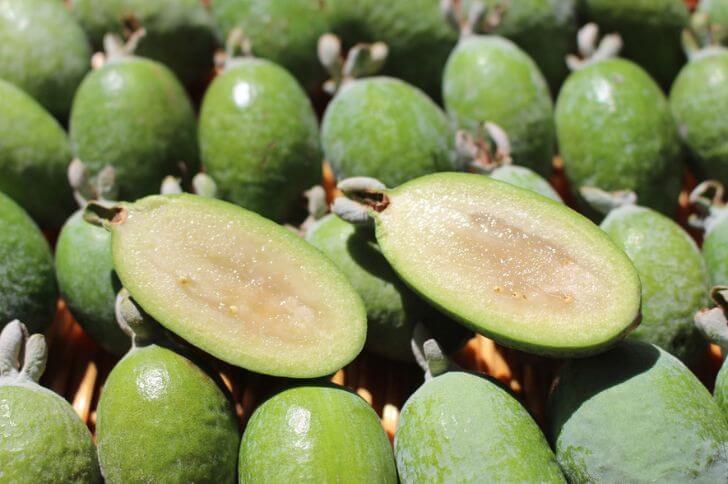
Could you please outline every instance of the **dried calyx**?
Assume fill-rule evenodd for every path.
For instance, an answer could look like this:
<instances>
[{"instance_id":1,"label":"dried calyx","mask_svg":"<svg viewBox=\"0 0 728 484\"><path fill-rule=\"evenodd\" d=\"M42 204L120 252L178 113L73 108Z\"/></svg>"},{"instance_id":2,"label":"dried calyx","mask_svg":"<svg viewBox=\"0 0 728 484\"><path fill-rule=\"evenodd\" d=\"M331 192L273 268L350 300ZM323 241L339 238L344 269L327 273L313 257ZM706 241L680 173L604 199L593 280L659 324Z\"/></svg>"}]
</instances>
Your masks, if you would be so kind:
<instances>
[{"instance_id":1,"label":"dried calyx","mask_svg":"<svg viewBox=\"0 0 728 484\"><path fill-rule=\"evenodd\" d=\"M684 51L690 60L696 59L708 53L725 49L722 45L725 40L728 40L728 32L722 25L710 22L709 15L705 12L697 12L691 18L689 27L685 28L682 33L682 43Z\"/></svg>"},{"instance_id":2,"label":"dried calyx","mask_svg":"<svg viewBox=\"0 0 728 484\"><path fill-rule=\"evenodd\" d=\"M572 71L575 71L597 62L615 57L619 54L623 45L622 40L619 34L614 33L603 36L601 40L597 43L599 36L599 27L594 23L588 23L581 28L577 35L578 55L569 54L566 58L566 63Z\"/></svg>"},{"instance_id":3,"label":"dried calyx","mask_svg":"<svg viewBox=\"0 0 728 484\"><path fill-rule=\"evenodd\" d=\"M47 358L47 348L44 336L40 334L35 334L29 337L25 325L16 319L5 326L0 335L0 381L7 378L18 381L38 382L45 369Z\"/></svg>"},{"instance_id":4,"label":"dried calyx","mask_svg":"<svg viewBox=\"0 0 728 484\"><path fill-rule=\"evenodd\" d=\"M156 342L159 338L160 329L156 322L149 316L132 300L131 296L127 290L122 288L117 295L115 305L115 314L117 323L121 328L132 340L132 346L136 348Z\"/></svg>"},{"instance_id":5,"label":"dried calyx","mask_svg":"<svg viewBox=\"0 0 728 484\"><path fill-rule=\"evenodd\" d=\"M382 211L387 208L389 201L386 191L386 186L377 179L366 177L353 177L341 181L337 186L344 195L335 199L331 210L340 217L350 223L364 225L372 224L374 214Z\"/></svg>"},{"instance_id":6,"label":"dried calyx","mask_svg":"<svg viewBox=\"0 0 728 484\"><path fill-rule=\"evenodd\" d=\"M133 56L141 40L146 34L146 30L136 25L135 30L125 29L125 40L120 36L116 34L108 33L103 37L104 52L95 54L92 58L92 68L97 69L109 62L114 60Z\"/></svg>"},{"instance_id":7,"label":"dried calyx","mask_svg":"<svg viewBox=\"0 0 728 484\"><path fill-rule=\"evenodd\" d=\"M692 227L704 230L707 235L718 223L728 218L728 207L725 202L724 195L724 187L720 182L713 180L708 180L699 184L691 193L689 197L690 202L696 209L696 214L691 215L688 222Z\"/></svg>"},{"instance_id":8,"label":"dried calyx","mask_svg":"<svg viewBox=\"0 0 728 484\"><path fill-rule=\"evenodd\" d=\"M191 187L193 192L198 195L209 198L217 198L217 186L213 178L205 173L199 172L193 177ZM160 195L171 195L184 193L181 178L170 175L164 178L160 187Z\"/></svg>"},{"instance_id":9,"label":"dried calyx","mask_svg":"<svg viewBox=\"0 0 728 484\"><path fill-rule=\"evenodd\" d=\"M74 197L79 206L84 207L91 199L100 203L106 203L115 196L115 171L112 166L108 165L93 176L84 163L78 159L74 159L69 165L67 172L68 181L74 192Z\"/></svg>"},{"instance_id":10,"label":"dried calyx","mask_svg":"<svg viewBox=\"0 0 728 484\"><path fill-rule=\"evenodd\" d=\"M704 309L698 312L694 317L695 325L704 336L710 341L721 347L722 351L724 355L728 353L728 286L715 286L711 292L711 298L717 306L711 309Z\"/></svg>"},{"instance_id":11,"label":"dried calyx","mask_svg":"<svg viewBox=\"0 0 728 484\"><path fill-rule=\"evenodd\" d=\"M606 214L620 207L633 205L637 205L637 197L634 192L627 190L608 192L595 187L581 187L579 190L581 196L592 208L602 214Z\"/></svg>"},{"instance_id":12,"label":"dried calyx","mask_svg":"<svg viewBox=\"0 0 728 484\"><path fill-rule=\"evenodd\" d=\"M216 54L214 63L217 69L221 71L231 67L237 62L242 59L253 57L252 48L252 44L250 40L246 35L241 27L235 27L228 35L226 39L224 53Z\"/></svg>"},{"instance_id":13,"label":"dried calyx","mask_svg":"<svg viewBox=\"0 0 728 484\"><path fill-rule=\"evenodd\" d=\"M487 122L478 125L476 135L464 130L459 130L455 136L455 143L457 158L456 162L459 169L479 173L490 173L498 167L512 163L510 141L505 131L495 123Z\"/></svg>"},{"instance_id":14,"label":"dried calyx","mask_svg":"<svg viewBox=\"0 0 728 484\"><path fill-rule=\"evenodd\" d=\"M425 374L425 379L428 380L455 368L443 351L438 342L432 338L425 326L421 322L415 325L411 342L411 346L416 363L421 367Z\"/></svg>"},{"instance_id":15,"label":"dried calyx","mask_svg":"<svg viewBox=\"0 0 728 484\"><path fill-rule=\"evenodd\" d=\"M342 53L342 47L340 39L335 34L326 33L319 38L317 51L320 62L331 77L323 85L324 91L331 95L335 94L341 87L354 79L375 74L384 66L388 53L388 46L382 42L377 42L369 44L359 43L352 47L344 57Z\"/></svg>"},{"instance_id":16,"label":"dried calyx","mask_svg":"<svg viewBox=\"0 0 728 484\"><path fill-rule=\"evenodd\" d=\"M499 2L494 5L489 7L477 0L470 2L467 12L463 9L462 0L441 0L440 5L442 14L450 25L460 34L460 39L481 33L486 34L491 32L500 25L504 13L507 7L506 1Z\"/></svg>"}]
</instances>

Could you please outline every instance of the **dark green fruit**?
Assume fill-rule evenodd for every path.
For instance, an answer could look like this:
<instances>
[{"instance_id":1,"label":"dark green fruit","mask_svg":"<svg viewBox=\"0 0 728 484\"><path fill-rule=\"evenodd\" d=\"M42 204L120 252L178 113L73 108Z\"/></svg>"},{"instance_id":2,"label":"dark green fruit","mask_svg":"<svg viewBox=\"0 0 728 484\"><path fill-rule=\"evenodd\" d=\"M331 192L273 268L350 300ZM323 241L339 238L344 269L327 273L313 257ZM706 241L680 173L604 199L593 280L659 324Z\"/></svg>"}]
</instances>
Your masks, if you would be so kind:
<instances>
[{"instance_id":1,"label":"dark green fruit","mask_svg":"<svg viewBox=\"0 0 728 484\"><path fill-rule=\"evenodd\" d=\"M604 33L618 32L624 41L623 55L643 67L663 88L668 88L685 60L685 56L681 46L681 32L689 24L689 14L683 0L579 0L579 12L582 20L597 23Z\"/></svg>"},{"instance_id":2,"label":"dark green fruit","mask_svg":"<svg viewBox=\"0 0 728 484\"><path fill-rule=\"evenodd\" d=\"M702 253L707 265L710 275L712 285L728 285L728 212L721 219L716 221L714 225L710 226L707 231L703 241Z\"/></svg>"},{"instance_id":3,"label":"dark green fruit","mask_svg":"<svg viewBox=\"0 0 728 484\"><path fill-rule=\"evenodd\" d=\"M322 124L322 142L326 158L338 177L367 176L375 177L390 186L396 186L413 178L434 172L453 170L452 145L453 135L446 116L434 102L418 89L397 79L385 77L373 77L353 81L344 84L326 110Z\"/></svg>"},{"instance_id":4,"label":"dark green fruit","mask_svg":"<svg viewBox=\"0 0 728 484\"><path fill-rule=\"evenodd\" d=\"M560 149L565 165L565 170L575 194L583 186L596 186L608 191L631 190L636 192L641 204L671 215L676 210L681 183L682 171L679 140L667 101L659 88L646 72L632 62L620 59L609 59L589 64L572 74L561 89L556 107L556 127Z\"/></svg>"},{"instance_id":5,"label":"dark green fruit","mask_svg":"<svg viewBox=\"0 0 728 484\"><path fill-rule=\"evenodd\" d=\"M196 346L229 363L261 373L292 377L318 377L334 372L354 359L363 347L366 334L366 318L363 303L344 275L321 253L289 230L233 204L189 194L171 196L151 196L129 205L123 205L110 223L114 266L123 285L146 311L168 329Z\"/></svg>"},{"instance_id":6,"label":"dark green fruit","mask_svg":"<svg viewBox=\"0 0 728 484\"><path fill-rule=\"evenodd\" d=\"M43 331L52 321L56 307L57 291L52 256L48 245L43 235L28 215L12 200L0 192L0 325L14 318L22 318L32 333Z\"/></svg>"},{"instance_id":7,"label":"dark green fruit","mask_svg":"<svg viewBox=\"0 0 728 484\"><path fill-rule=\"evenodd\" d=\"M119 199L132 200L157 191L164 176L180 173L182 166L187 166L187 173L194 172L198 159L195 115L189 99L182 86L169 69L157 62L137 57L113 57L105 65L89 74L81 85L75 98L70 121L70 135L75 154L94 173L109 165L115 168Z\"/></svg>"},{"instance_id":8,"label":"dark green fruit","mask_svg":"<svg viewBox=\"0 0 728 484\"><path fill-rule=\"evenodd\" d=\"M547 180L529 168L515 165L504 165L493 170L490 174L491 178L511 184L537 193L558 202L563 202L561 198Z\"/></svg>"},{"instance_id":9,"label":"dark green fruit","mask_svg":"<svg viewBox=\"0 0 728 484\"><path fill-rule=\"evenodd\" d=\"M47 356L47 350L44 337L36 333L28 339L25 326L16 320L6 324L0 335L0 436L0 481L10 483L70 482L85 483L98 483L102 481L97 460L96 450L90 433L68 402L58 395L37 383L45 368ZM21 351L23 356L18 360Z\"/></svg>"},{"instance_id":10,"label":"dark green fruit","mask_svg":"<svg viewBox=\"0 0 728 484\"><path fill-rule=\"evenodd\" d=\"M289 70L308 91L316 89L325 78L325 72L316 60L316 49L318 38L328 31L328 24L323 10L325 3L318 0L217 0L212 3L212 13L221 38L227 38L232 30L239 26L250 41L254 55L271 60Z\"/></svg>"},{"instance_id":11,"label":"dark green fruit","mask_svg":"<svg viewBox=\"0 0 728 484\"><path fill-rule=\"evenodd\" d=\"M512 155L515 163L532 168L541 174L548 174L551 170L555 139L553 119L553 105L545 79L532 59L511 41L497 36L471 36L461 40L448 59L443 78L443 99L447 111L459 128L473 131L480 123L488 121L499 125L508 133L512 147Z\"/></svg>"},{"instance_id":12,"label":"dark green fruit","mask_svg":"<svg viewBox=\"0 0 728 484\"><path fill-rule=\"evenodd\" d=\"M397 483L397 474L390 444L375 412L363 399L345 388L312 384L288 389L273 396L260 405L252 415L247 425L240 448L238 476L241 483L262 482L346 482Z\"/></svg>"},{"instance_id":13,"label":"dark green fruit","mask_svg":"<svg viewBox=\"0 0 728 484\"><path fill-rule=\"evenodd\" d=\"M607 353L591 358L571 361L561 373L550 400L551 435L559 463L569 482L722 482L728 474L728 424L706 389L680 361L657 347L643 342L626 341Z\"/></svg>"},{"instance_id":14,"label":"dark green fruit","mask_svg":"<svg viewBox=\"0 0 728 484\"><path fill-rule=\"evenodd\" d=\"M691 225L704 231L702 249L702 253L710 275L711 285L716 286L728 286L728 208L724 200L724 186L718 182L710 180L698 185L690 195L690 201L698 208L698 213L689 219Z\"/></svg>"},{"instance_id":15,"label":"dark green fruit","mask_svg":"<svg viewBox=\"0 0 728 484\"><path fill-rule=\"evenodd\" d=\"M300 210L303 191L321 181L321 155L317 119L310 102L296 80L282 68L267 60L245 58L235 60L212 84L206 92L201 109L199 131L201 157L207 171L216 181L221 197L279 222L288 221Z\"/></svg>"},{"instance_id":16,"label":"dark green fruit","mask_svg":"<svg viewBox=\"0 0 728 484\"><path fill-rule=\"evenodd\" d=\"M64 7L61 2L44 0L0 0L0 78L15 84L32 96L46 109L60 119L65 119L68 115L75 92L90 67L91 49L81 28Z\"/></svg>"},{"instance_id":17,"label":"dark green fruit","mask_svg":"<svg viewBox=\"0 0 728 484\"><path fill-rule=\"evenodd\" d=\"M0 97L3 101L3 107L0 111L0 189L27 210L35 220L43 226L58 227L73 209L73 200L70 189L64 181L67 167L72 157L68 138L59 123L34 100L24 92L10 83L0 80Z\"/></svg>"}]
</instances>

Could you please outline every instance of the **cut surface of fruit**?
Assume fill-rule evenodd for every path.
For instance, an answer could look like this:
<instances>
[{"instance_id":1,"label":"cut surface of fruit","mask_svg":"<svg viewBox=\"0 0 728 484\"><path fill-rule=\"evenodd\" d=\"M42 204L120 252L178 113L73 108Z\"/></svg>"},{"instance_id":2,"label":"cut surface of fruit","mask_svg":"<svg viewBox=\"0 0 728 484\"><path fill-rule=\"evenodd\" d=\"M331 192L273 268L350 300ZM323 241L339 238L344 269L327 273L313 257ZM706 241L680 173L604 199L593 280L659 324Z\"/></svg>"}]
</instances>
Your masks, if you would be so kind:
<instances>
[{"instance_id":1,"label":"cut surface of fruit","mask_svg":"<svg viewBox=\"0 0 728 484\"><path fill-rule=\"evenodd\" d=\"M478 175L449 173L426 176L405 184L385 194L386 207L376 215L377 237L384 254L401 277L420 294L473 329L510 346L544 354L575 355L597 351L622 337L638 320L640 304L640 282L634 267L625 254L594 224L569 208L526 190Z\"/></svg>"},{"instance_id":2,"label":"cut surface of fruit","mask_svg":"<svg viewBox=\"0 0 728 484\"><path fill-rule=\"evenodd\" d=\"M366 317L362 301L341 272L317 250L291 232L264 218L229 203L190 195L147 197L122 209L111 223L114 264L122 284L142 307L165 327L196 346L227 362L259 373L292 377L319 377L335 371L350 362L362 349L366 333Z\"/></svg>"}]
</instances>

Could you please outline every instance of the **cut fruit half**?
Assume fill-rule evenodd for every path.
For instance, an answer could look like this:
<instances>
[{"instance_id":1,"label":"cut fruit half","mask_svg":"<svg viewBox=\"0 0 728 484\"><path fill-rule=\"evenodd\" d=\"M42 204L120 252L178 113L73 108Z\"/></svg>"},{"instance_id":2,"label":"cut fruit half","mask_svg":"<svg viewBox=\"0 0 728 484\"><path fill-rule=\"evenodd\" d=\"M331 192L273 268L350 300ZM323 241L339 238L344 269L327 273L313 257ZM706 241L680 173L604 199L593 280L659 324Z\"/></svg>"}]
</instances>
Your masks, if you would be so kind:
<instances>
[{"instance_id":1,"label":"cut fruit half","mask_svg":"<svg viewBox=\"0 0 728 484\"><path fill-rule=\"evenodd\" d=\"M363 347L366 334L366 318L363 303L346 278L332 262L298 236L265 218L229 203L187 194L167 196L152 196L121 207L110 223L114 266L122 283L141 307L164 326L192 344L231 364L269 375L304 378L321 376L334 372L354 359Z\"/></svg>"},{"instance_id":2,"label":"cut fruit half","mask_svg":"<svg viewBox=\"0 0 728 484\"><path fill-rule=\"evenodd\" d=\"M445 173L421 177L392 190L364 189L351 197L367 206L376 224L377 239L385 256L402 279L426 299L467 326L505 345L534 353L563 356L576 356L598 352L621 338L640 321L640 282L637 272L627 256L592 222L565 206L532 192L486 177L470 174Z\"/></svg>"}]
</instances>

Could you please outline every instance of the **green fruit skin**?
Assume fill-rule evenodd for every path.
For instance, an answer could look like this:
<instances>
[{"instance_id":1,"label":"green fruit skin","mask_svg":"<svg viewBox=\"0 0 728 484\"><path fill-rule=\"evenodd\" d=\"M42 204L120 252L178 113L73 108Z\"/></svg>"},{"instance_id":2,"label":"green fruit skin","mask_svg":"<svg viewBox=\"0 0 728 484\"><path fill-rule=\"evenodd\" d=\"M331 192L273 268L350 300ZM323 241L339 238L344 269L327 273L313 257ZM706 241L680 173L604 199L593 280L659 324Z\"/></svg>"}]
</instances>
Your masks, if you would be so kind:
<instances>
[{"instance_id":1,"label":"green fruit skin","mask_svg":"<svg viewBox=\"0 0 728 484\"><path fill-rule=\"evenodd\" d=\"M66 133L54 118L32 98L20 89L7 82L0 80L0 97L3 101L3 108L0 114L0 189L22 206L41 225L49 227L58 227L73 210L74 205L71 191L65 180L67 167L72 157L70 146Z\"/></svg>"},{"instance_id":2,"label":"green fruit skin","mask_svg":"<svg viewBox=\"0 0 728 484\"><path fill-rule=\"evenodd\" d=\"M687 64L680 72L673 85L670 95L670 105L680 136L699 177L715 179L728 186L728 127L724 115L728 108L728 50L721 48L714 50L709 50Z\"/></svg>"},{"instance_id":3,"label":"green fruit skin","mask_svg":"<svg viewBox=\"0 0 728 484\"><path fill-rule=\"evenodd\" d=\"M29 94L56 117L65 120L71 107L74 94L90 66L91 49L81 28L60 2L49 0L0 0L0 77L18 86Z\"/></svg>"},{"instance_id":4,"label":"green fruit skin","mask_svg":"<svg viewBox=\"0 0 728 484\"><path fill-rule=\"evenodd\" d=\"M342 270L364 301L367 313L367 329L366 350L381 356L400 361L413 361L411 342L415 325L421 321L445 349L458 350L472 333L448 319L415 295L397 276L382 254L370 229L364 228L359 229L334 215L328 215L311 227L306 235L306 240L323 252Z\"/></svg>"},{"instance_id":5,"label":"green fruit skin","mask_svg":"<svg viewBox=\"0 0 728 484\"><path fill-rule=\"evenodd\" d=\"M724 362L716 378L714 392L714 398L721 410L724 416L728 419L728 364Z\"/></svg>"},{"instance_id":6,"label":"green fruit skin","mask_svg":"<svg viewBox=\"0 0 728 484\"><path fill-rule=\"evenodd\" d=\"M103 388L98 407L97 436L98 452L102 473L107 483L150 482L207 482L222 483L235 481L239 435L238 423L228 400L212 379L189 360L156 344L133 349L114 367Z\"/></svg>"},{"instance_id":7,"label":"green fruit skin","mask_svg":"<svg viewBox=\"0 0 728 484\"><path fill-rule=\"evenodd\" d=\"M375 412L362 398L344 388L320 385L307 385L287 389L273 396L259 406L249 420L240 446L239 483L263 482L270 483L308 482L315 483L335 482L358 483L397 483L397 474L390 444Z\"/></svg>"},{"instance_id":8,"label":"green fruit skin","mask_svg":"<svg viewBox=\"0 0 728 484\"><path fill-rule=\"evenodd\" d=\"M376 178L390 188L417 177L435 172L454 170L452 151L454 136L446 117L439 107L420 90L397 79L385 77L373 77L354 81L343 86L328 106L323 119L321 136L325 155L339 179L356 176L367 176Z\"/></svg>"},{"instance_id":9,"label":"green fruit skin","mask_svg":"<svg viewBox=\"0 0 728 484\"><path fill-rule=\"evenodd\" d=\"M474 130L479 123L489 121L497 124L505 130L511 141L513 159L515 163L531 168L543 175L550 173L555 141L553 117L553 105L545 79L532 59L511 41L497 36L473 36L461 40L448 59L443 77L443 98L446 109L459 128Z\"/></svg>"},{"instance_id":10,"label":"green fruit skin","mask_svg":"<svg viewBox=\"0 0 728 484\"><path fill-rule=\"evenodd\" d=\"M54 393L33 383L6 383L0 377L0 461L0 482L15 483L102 483L94 444L90 433L68 402Z\"/></svg>"},{"instance_id":11,"label":"green fruit skin","mask_svg":"<svg viewBox=\"0 0 728 484\"><path fill-rule=\"evenodd\" d=\"M319 37L330 30L323 10L324 2L317 0L215 0L212 4L212 12L220 39L225 39L234 28L241 27L251 44L253 54L258 57L268 59L284 67L294 75L308 92L315 89L328 77L316 56Z\"/></svg>"},{"instance_id":12,"label":"green fruit skin","mask_svg":"<svg viewBox=\"0 0 728 484\"><path fill-rule=\"evenodd\" d=\"M697 12L703 12L708 14L710 24L718 25L721 29L720 34L723 40L723 45L728 45L728 0L700 0L697 7Z\"/></svg>"},{"instance_id":13,"label":"green fruit skin","mask_svg":"<svg viewBox=\"0 0 728 484\"><path fill-rule=\"evenodd\" d=\"M79 88L73 104L70 121L70 136L75 155L83 161L92 172L98 172L108 164L115 168L119 199L134 200L144 195L158 193L163 177L180 173L179 164L187 164L187 173L195 171L198 159L195 115L191 103L182 86L169 69L157 62L137 57L129 57L112 61L87 76Z\"/></svg>"},{"instance_id":14,"label":"green fruit skin","mask_svg":"<svg viewBox=\"0 0 728 484\"><path fill-rule=\"evenodd\" d=\"M104 35L108 33L124 34L124 20L132 19L145 29L146 33L137 46L134 54L153 59L166 65L187 85L198 85L212 71L214 51L217 43L210 14L199 0L157 0L152 2L145 0L69 0L72 12L87 34L93 45L98 48L102 48Z\"/></svg>"},{"instance_id":15,"label":"green fruit skin","mask_svg":"<svg viewBox=\"0 0 728 484\"><path fill-rule=\"evenodd\" d=\"M56 275L60 292L74 317L89 335L107 351L119 355L123 354L130 348L129 337L119 328L115 315L115 300L120 284L116 283L111 252L111 234L105 229L86 222L83 218L83 210L78 210L64 225L56 243L55 256Z\"/></svg>"},{"instance_id":16,"label":"green fruit skin","mask_svg":"<svg viewBox=\"0 0 728 484\"><path fill-rule=\"evenodd\" d=\"M202 159L208 173L215 179L221 197L279 222L289 219L302 205L302 192L320 182L322 157L317 120L309 99L296 81L287 71L267 60L246 58L238 61L215 79L205 94L200 113L199 136Z\"/></svg>"},{"instance_id":17,"label":"green fruit skin","mask_svg":"<svg viewBox=\"0 0 728 484\"><path fill-rule=\"evenodd\" d=\"M14 319L19 319L26 325L30 333L42 332L52 321L56 309L57 290L52 257L49 246L41 232L29 216L12 200L0 192L0 328Z\"/></svg>"},{"instance_id":18,"label":"green fruit skin","mask_svg":"<svg viewBox=\"0 0 728 484\"><path fill-rule=\"evenodd\" d=\"M562 370L549 402L551 434L559 463L569 482L723 482L728 474L728 424L706 389L680 361L654 345L635 341L625 341L609 352L590 358L573 360Z\"/></svg>"},{"instance_id":19,"label":"green fruit skin","mask_svg":"<svg viewBox=\"0 0 728 484\"><path fill-rule=\"evenodd\" d=\"M505 165L496 169L490 174L491 178L505 182L540 194L555 201L563 203L564 202L548 181L535 172L525 167L514 165Z\"/></svg>"},{"instance_id":20,"label":"green fruit skin","mask_svg":"<svg viewBox=\"0 0 728 484\"><path fill-rule=\"evenodd\" d=\"M623 40L621 55L632 60L641 66L662 86L667 90L685 61L681 40L682 30L689 24L689 13L683 0L579 0L579 17L585 22L596 22L603 34L614 32L619 33Z\"/></svg>"},{"instance_id":21,"label":"green fruit skin","mask_svg":"<svg viewBox=\"0 0 728 484\"><path fill-rule=\"evenodd\" d=\"M714 225L706 234L703 241L702 252L709 271L712 286L721 285L728 285L728 217L725 217Z\"/></svg>"},{"instance_id":22,"label":"green fruit skin","mask_svg":"<svg viewBox=\"0 0 728 484\"><path fill-rule=\"evenodd\" d=\"M637 269L642 285L642 322L627 337L655 344L676 356L689 365L695 362L705 350L706 343L693 323L694 314L708 304L709 274L699 250L692 238L675 222L653 210L644 207L626 206L613 210L602 223L601 227L610 237L630 258Z\"/></svg>"},{"instance_id":23,"label":"green fruit skin","mask_svg":"<svg viewBox=\"0 0 728 484\"><path fill-rule=\"evenodd\" d=\"M679 140L667 101L659 88L643 69L629 61L620 59L611 59L592 64L572 74L563 86L556 104L556 125L558 140L568 179L575 194L584 186L594 186L608 191L621 190L635 191L641 204L670 215L675 212L681 184L682 170Z\"/></svg>"},{"instance_id":24,"label":"green fruit skin","mask_svg":"<svg viewBox=\"0 0 728 484\"><path fill-rule=\"evenodd\" d=\"M458 371L453 371L430 379L412 395L403 407L395 437L395 454L401 483L449 482L566 482L556 462L555 457L542 433L525 408L505 390L498 385L476 375Z\"/></svg>"}]
</instances>

